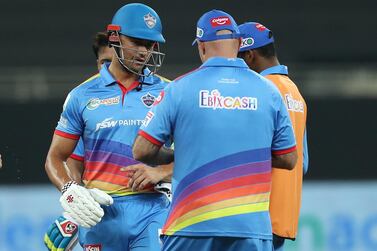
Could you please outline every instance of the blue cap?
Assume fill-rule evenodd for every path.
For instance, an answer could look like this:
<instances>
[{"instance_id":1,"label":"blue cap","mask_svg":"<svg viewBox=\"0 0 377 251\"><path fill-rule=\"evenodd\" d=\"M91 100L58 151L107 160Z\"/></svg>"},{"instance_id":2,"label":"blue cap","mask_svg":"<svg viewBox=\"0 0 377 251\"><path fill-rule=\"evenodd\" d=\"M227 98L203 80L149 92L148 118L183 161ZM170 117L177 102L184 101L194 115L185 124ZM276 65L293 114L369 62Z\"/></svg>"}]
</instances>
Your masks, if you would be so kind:
<instances>
[{"instance_id":1,"label":"blue cap","mask_svg":"<svg viewBox=\"0 0 377 251\"><path fill-rule=\"evenodd\" d=\"M223 11L219 10L212 10L207 12L201 16L197 23L196 39L193 41L192 46L197 42L197 40L206 42L209 41L213 41L223 39L231 39L243 37L239 30L237 24L231 15ZM221 30L228 30L232 32L232 34L228 34L218 35L216 33Z\"/></svg>"},{"instance_id":2,"label":"blue cap","mask_svg":"<svg viewBox=\"0 0 377 251\"><path fill-rule=\"evenodd\" d=\"M263 25L259 23L253 22L248 22L239 26L239 29L242 34L244 34L241 45L239 52L240 50L240 52L259 48L274 42L274 39L270 30Z\"/></svg>"},{"instance_id":3,"label":"blue cap","mask_svg":"<svg viewBox=\"0 0 377 251\"><path fill-rule=\"evenodd\" d=\"M153 9L146 5L138 3L133 3L125 5L119 9L113 17L112 24L108 25L107 31L118 31L120 34L131 37L148 40L164 43L165 40L162 34L162 26L161 21L157 13Z\"/></svg>"}]
</instances>

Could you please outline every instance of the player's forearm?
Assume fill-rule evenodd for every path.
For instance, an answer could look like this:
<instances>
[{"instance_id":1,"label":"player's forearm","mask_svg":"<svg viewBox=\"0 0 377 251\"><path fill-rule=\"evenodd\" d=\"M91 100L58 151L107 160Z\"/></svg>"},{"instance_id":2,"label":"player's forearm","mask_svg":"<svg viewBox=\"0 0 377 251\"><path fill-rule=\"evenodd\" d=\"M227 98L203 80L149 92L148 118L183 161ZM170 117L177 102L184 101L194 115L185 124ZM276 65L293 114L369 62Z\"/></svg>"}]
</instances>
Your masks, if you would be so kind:
<instances>
[{"instance_id":1,"label":"player's forearm","mask_svg":"<svg viewBox=\"0 0 377 251\"><path fill-rule=\"evenodd\" d=\"M135 159L149 165L164 165L169 164L174 161L174 151L171 149L167 148L163 146L156 145L152 143L146 139L140 136L138 136L135 141L133 148L133 155Z\"/></svg>"},{"instance_id":2,"label":"player's forearm","mask_svg":"<svg viewBox=\"0 0 377 251\"><path fill-rule=\"evenodd\" d=\"M163 173L163 177L162 181L167 182L171 182L172 178L174 164L172 161L172 163L165 165L160 165L161 171Z\"/></svg>"},{"instance_id":3,"label":"player's forearm","mask_svg":"<svg viewBox=\"0 0 377 251\"><path fill-rule=\"evenodd\" d=\"M68 158L66 162L66 168L67 166L69 176L77 183L80 184L82 183L83 163L83 161L76 160L71 158Z\"/></svg>"},{"instance_id":4,"label":"player's forearm","mask_svg":"<svg viewBox=\"0 0 377 251\"><path fill-rule=\"evenodd\" d=\"M68 182L72 180L67 171L64 165L64 158L49 153L46 160L45 167L46 172L51 182L57 187L60 192L61 188Z\"/></svg>"}]
</instances>

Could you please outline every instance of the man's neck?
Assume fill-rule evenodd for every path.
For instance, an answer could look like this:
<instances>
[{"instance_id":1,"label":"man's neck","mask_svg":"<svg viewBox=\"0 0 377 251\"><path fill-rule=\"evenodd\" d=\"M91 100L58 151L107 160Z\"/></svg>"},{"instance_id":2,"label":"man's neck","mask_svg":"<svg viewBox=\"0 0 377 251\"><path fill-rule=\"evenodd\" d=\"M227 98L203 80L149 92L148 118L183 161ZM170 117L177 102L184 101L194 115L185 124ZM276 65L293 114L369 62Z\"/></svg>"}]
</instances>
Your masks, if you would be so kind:
<instances>
[{"instance_id":1,"label":"man's neck","mask_svg":"<svg viewBox=\"0 0 377 251\"><path fill-rule=\"evenodd\" d=\"M265 59L261 60L258 66L257 72L259 73L267 69L275 66L280 65L280 64L277 58L275 57L274 57L270 59Z\"/></svg>"},{"instance_id":2,"label":"man's neck","mask_svg":"<svg viewBox=\"0 0 377 251\"><path fill-rule=\"evenodd\" d=\"M114 61L110 64L109 69L109 71L116 80L122 84L125 88L129 88L134 82L138 80L138 76L137 75L126 70L123 66L118 63L114 63Z\"/></svg>"}]
</instances>

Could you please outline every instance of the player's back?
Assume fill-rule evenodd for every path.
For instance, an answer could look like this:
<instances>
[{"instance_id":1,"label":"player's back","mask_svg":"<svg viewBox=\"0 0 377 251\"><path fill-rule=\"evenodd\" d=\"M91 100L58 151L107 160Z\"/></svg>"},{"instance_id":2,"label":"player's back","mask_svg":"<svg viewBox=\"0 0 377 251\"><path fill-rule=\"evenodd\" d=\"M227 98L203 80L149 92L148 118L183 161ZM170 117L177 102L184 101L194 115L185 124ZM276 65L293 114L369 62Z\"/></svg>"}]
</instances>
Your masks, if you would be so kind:
<instances>
[{"instance_id":1,"label":"player's back","mask_svg":"<svg viewBox=\"0 0 377 251\"><path fill-rule=\"evenodd\" d=\"M176 101L177 115L175 119L174 133L175 151L175 168L173 180L174 195L172 209L164 229L166 234L191 235L233 236L263 238L271 238L271 229L268 210L271 174L271 150L279 150L279 145L274 145L275 149L271 149L277 122L277 114L282 104L280 95L275 87L268 81L249 69L243 60L236 59L212 58L196 71L174 82L171 86L171 94Z\"/></svg>"}]
</instances>

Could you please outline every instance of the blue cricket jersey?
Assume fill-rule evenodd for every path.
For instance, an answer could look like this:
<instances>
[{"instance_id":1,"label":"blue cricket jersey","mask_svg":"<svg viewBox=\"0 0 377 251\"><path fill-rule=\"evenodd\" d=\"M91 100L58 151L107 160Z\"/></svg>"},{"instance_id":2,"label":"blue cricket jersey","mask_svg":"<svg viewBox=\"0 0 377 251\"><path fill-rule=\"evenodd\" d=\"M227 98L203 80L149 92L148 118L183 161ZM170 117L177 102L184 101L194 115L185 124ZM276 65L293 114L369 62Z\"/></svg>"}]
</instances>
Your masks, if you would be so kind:
<instances>
[{"instance_id":1,"label":"blue cricket jersey","mask_svg":"<svg viewBox=\"0 0 377 251\"><path fill-rule=\"evenodd\" d=\"M271 224L268 210L271 185L271 154L284 154L295 150L295 141L288 113L279 92L275 86L263 77L251 70L242 59L229 59L216 57L208 60L198 69L172 82L157 99L156 104L148 113L139 134L155 144L161 145L173 135L175 147L175 164L172 182L173 192L173 202L169 216L162 231L166 235L199 236L227 236L272 239Z\"/></svg>"},{"instance_id":2,"label":"blue cricket jersey","mask_svg":"<svg viewBox=\"0 0 377 251\"><path fill-rule=\"evenodd\" d=\"M143 79L143 88L138 90L139 81L135 81L128 90L111 76L107 64L103 66L99 73L72 90L67 97L59 123L55 131L56 134L67 138L78 139L82 135L84 155L84 171L82 179L87 188L98 188L114 196L119 196L136 193L126 188L129 179L124 171L119 170L129 165L139 163L134 160L131 147L147 112L150 108L161 91L167 85L167 80L158 76L152 75ZM153 192L153 187L149 185L143 192ZM80 144L74 153L78 156L83 154L76 151L80 149ZM145 69L147 75L149 70Z\"/></svg>"}]
</instances>

